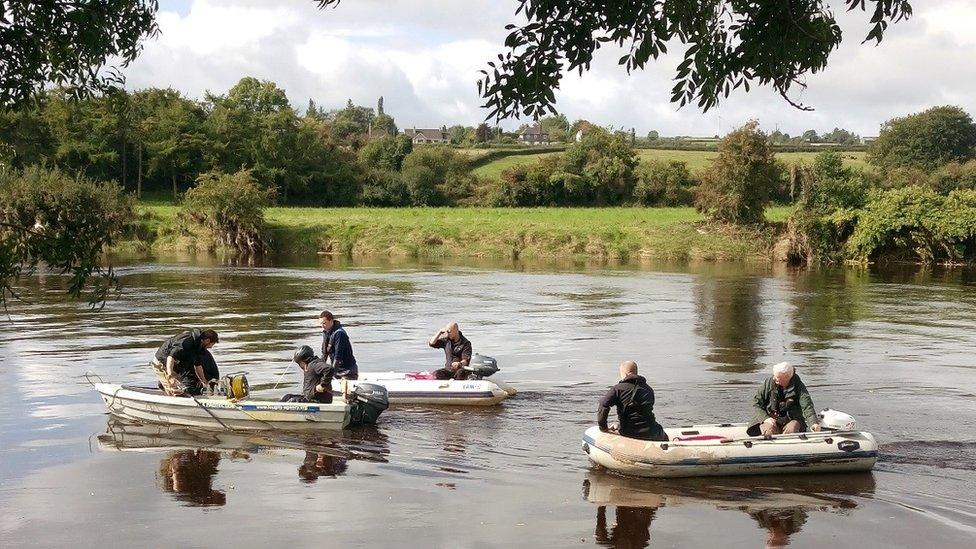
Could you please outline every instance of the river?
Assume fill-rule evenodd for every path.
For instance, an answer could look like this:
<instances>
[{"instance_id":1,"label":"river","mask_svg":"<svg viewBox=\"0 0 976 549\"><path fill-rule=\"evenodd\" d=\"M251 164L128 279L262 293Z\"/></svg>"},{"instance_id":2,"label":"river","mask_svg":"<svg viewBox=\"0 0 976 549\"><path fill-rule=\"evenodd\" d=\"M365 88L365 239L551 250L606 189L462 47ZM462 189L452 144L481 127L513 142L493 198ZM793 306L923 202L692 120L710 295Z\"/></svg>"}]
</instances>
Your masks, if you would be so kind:
<instances>
[{"instance_id":1,"label":"river","mask_svg":"<svg viewBox=\"0 0 976 549\"><path fill-rule=\"evenodd\" d=\"M166 546L657 547L974 547L976 535L976 273L965 270L799 270L731 264L607 266L497 264L337 263L323 261L244 267L188 259L126 264L119 268L124 292L99 312L64 298L59 277L37 277L27 282L31 302L12 302L0 331L0 546ZM82 374L90 369L109 381L151 383L147 361L162 339L189 326L213 326L221 335L214 352L222 371L247 370L254 394L268 396L294 390L300 379L289 361L294 346L321 343L316 314L325 307L337 314L351 336L361 371L432 369L443 356L425 345L429 335L454 318L477 351L498 358L501 377L519 389L518 396L490 409L390 408L375 428L314 436L218 434L111 420ZM657 394L657 418L666 425L747 420L753 393L773 363L790 359L809 387L817 407L847 411L880 441L881 460L870 474L654 481L619 478L592 468L580 448L580 434L594 422L596 403L624 359L635 359Z\"/></svg>"}]
</instances>

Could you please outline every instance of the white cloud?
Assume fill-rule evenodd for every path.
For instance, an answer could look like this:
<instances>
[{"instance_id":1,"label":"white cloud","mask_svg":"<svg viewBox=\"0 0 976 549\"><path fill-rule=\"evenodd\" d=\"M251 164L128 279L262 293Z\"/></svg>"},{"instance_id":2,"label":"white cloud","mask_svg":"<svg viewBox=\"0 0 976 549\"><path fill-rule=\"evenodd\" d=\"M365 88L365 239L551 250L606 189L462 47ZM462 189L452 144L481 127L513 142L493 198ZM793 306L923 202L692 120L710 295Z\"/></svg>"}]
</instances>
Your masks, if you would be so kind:
<instances>
[{"instance_id":1,"label":"white cloud","mask_svg":"<svg viewBox=\"0 0 976 549\"><path fill-rule=\"evenodd\" d=\"M506 23L513 21L516 2L433 0L424 1L346 0L335 9L319 11L310 0L271 3L261 0L196 0L159 13L162 36L147 45L144 53L127 72L130 87L170 86L197 98L206 90L224 92L245 74L275 81L286 90L293 103L302 106L311 97L328 108L340 107L350 97L355 103L372 105L380 94L401 127L478 123L484 116L476 87L480 69L502 49ZM681 58L672 54L629 76L615 63L620 54L609 47L600 51L587 75L568 74L557 94L558 108L570 118L582 118L622 128L636 127L641 134L653 128L665 134L712 135L756 117L766 127L797 133L809 128L824 130L838 125L871 136L884 120L938 104L956 104L976 113L976 98L970 93L976 84L976 6L959 0L931 1L917 6L914 18L891 26L881 47L859 43L868 30L868 14L838 10L846 40L823 73L809 76L807 90L797 90L794 97L817 109L812 112L797 111L768 89L754 88L751 93L736 93L707 115L690 106L679 110L669 102L674 67Z\"/></svg>"}]
</instances>

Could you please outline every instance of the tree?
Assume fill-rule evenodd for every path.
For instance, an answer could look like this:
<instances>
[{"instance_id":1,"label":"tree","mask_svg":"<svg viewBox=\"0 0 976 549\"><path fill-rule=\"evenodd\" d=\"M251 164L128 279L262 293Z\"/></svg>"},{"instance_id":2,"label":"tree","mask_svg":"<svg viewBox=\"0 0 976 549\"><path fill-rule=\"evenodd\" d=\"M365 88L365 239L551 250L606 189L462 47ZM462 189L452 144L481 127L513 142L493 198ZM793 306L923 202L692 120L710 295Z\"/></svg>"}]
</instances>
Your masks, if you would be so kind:
<instances>
[{"instance_id":1,"label":"tree","mask_svg":"<svg viewBox=\"0 0 976 549\"><path fill-rule=\"evenodd\" d=\"M655 130L652 130L648 132L647 137L648 141L655 141L659 139L659 132Z\"/></svg>"},{"instance_id":2,"label":"tree","mask_svg":"<svg viewBox=\"0 0 976 549\"><path fill-rule=\"evenodd\" d=\"M340 139L346 138L354 134L366 134L368 130L369 126L375 115L372 108L363 107L354 105L350 99L344 109L334 111L330 114L329 118L333 126L333 132L336 137Z\"/></svg>"},{"instance_id":3,"label":"tree","mask_svg":"<svg viewBox=\"0 0 976 549\"><path fill-rule=\"evenodd\" d=\"M359 161L367 167L393 171L400 171L405 157L413 151L412 141L408 135L400 134L394 136L390 135L368 141L359 152Z\"/></svg>"},{"instance_id":4,"label":"tree","mask_svg":"<svg viewBox=\"0 0 976 549\"><path fill-rule=\"evenodd\" d=\"M546 117L539 120L539 125L545 132L549 134L549 140L556 142L566 142L568 139L568 132L570 124L567 118L564 114L558 114Z\"/></svg>"},{"instance_id":5,"label":"tree","mask_svg":"<svg viewBox=\"0 0 976 549\"><path fill-rule=\"evenodd\" d=\"M174 89L153 90L156 94L154 111L142 121L139 135L148 155L148 173L156 175L158 179L169 179L174 199L178 198L180 182L193 181L195 175L203 169L202 163L203 153L207 144L207 137L204 130L205 114L201 106L180 96Z\"/></svg>"},{"instance_id":6,"label":"tree","mask_svg":"<svg viewBox=\"0 0 976 549\"><path fill-rule=\"evenodd\" d=\"M821 140L828 143L847 144L856 144L860 143L860 137L856 134L847 130L835 127L832 131L826 133L821 136Z\"/></svg>"},{"instance_id":7,"label":"tree","mask_svg":"<svg viewBox=\"0 0 976 549\"><path fill-rule=\"evenodd\" d=\"M816 143L820 141L820 138L815 130L811 129L803 132L802 137L803 140L810 143Z\"/></svg>"},{"instance_id":8,"label":"tree","mask_svg":"<svg viewBox=\"0 0 976 549\"><path fill-rule=\"evenodd\" d=\"M21 297L14 284L22 277L32 275L41 264L57 272L71 275L68 291L71 296L80 296L88 284L95 283L88 295L91 306L103 304L112 289L116 288L118 282L111 268L104 265L102 255L103 248L119 236L133 217L133 200L117 185L96 183L84 177L72 177L58 170L31 167L22 171L0 168L0 304L6 304L8 299Z\"/></svg>"},{"instance_id":9,"label":"tree","mask_svg":"<svg viewBox=\"0 0 976 549\"><path fill-rule=\"evenodd\" d=\"M493 136L493 131L491 127L486 123L482 123L475 129L475 141L478 143L485 143L491 140Z\"/></svg>"},{"instance_id":10,"label":"tree","mask_svg":"<svg viewBox=\"0 0 976 549\"><path fill-rule=\"evenodd\" d=\"M695 207L711 220L737 224L753 224L762 222L765 209L775 189L782 180L783 168L775 159L768 137L758 129L758 122L752 121L725 136L718 144L718 156L702 175L700 183L696 189Z\"/></svg>"},{"instance_id":11,"label":"tree","mask_svg":"<svg viewBox=\"0 0 976 549\"><path fill-rule=\"evenodd\" d=\"M930 171L949 162L966 160L976 156L976 125L968 113L958 107L952 106L932 107L922 112L890 120L883 126L878 138L872 145L867 158L871 163L885 170L891 170L897 168L915 168L926 171Z\"/></svg>"},{"instance_id":12,"label":"tree","mask_svg":"<svg viewBox=\"0 0 976 549\"><path fill-rule=\"evenodd\" d=\"M73 0L6 0L0 4L0 69L0 106L22 104L51 84L65 88L68 95L75 98L87 96L93 91L105 91L120 85L123 79L116 68L103 69L111 59L124 68L139 55L144 39L157 36L158 28L155 18L158 7L157 0L110 0L81 2Z\"/></svg>"}]
</instances>

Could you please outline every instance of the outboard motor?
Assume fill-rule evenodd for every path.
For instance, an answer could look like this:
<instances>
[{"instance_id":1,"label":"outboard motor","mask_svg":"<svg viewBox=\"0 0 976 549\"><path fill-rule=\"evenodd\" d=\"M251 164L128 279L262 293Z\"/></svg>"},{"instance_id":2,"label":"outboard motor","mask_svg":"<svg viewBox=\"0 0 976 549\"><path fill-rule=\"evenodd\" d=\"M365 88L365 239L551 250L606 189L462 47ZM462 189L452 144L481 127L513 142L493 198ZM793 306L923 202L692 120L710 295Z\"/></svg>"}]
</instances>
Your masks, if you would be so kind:
<instances>
[{"instance_id":1,"label":"outboard motor","mask_svg":"<svg viewBox=\"0 0 976 549\"><path fill-rule=\"evenodd\" d=\"M370 424L375 424L381 413L389 407L388 391L384 386L368 383L358 383L348 395L347 399L351 405L351 425Z\"/></svg>"},{"instance_id":2,"label":"outboard motor","mask_svg":"<svg viewBox=\"0 0 976 549\"><path fill-rule=\"evenodd\" d=\"M840 431L851 431L855 429L856 423L854 417L845 413L827 408L821 411L818 415L822 429Z\"/></svg>"},{"instance_id":3,"label":"outboard motor","mask_svg":"<svg viewBox=\"0 0 976 549\"><path fill-rule=\"evenodd\" d=\"M475 377L480 378L488 377L499 371L497 364L497 360L493 358L475 353L472 357L467 368Z\"/></svg>"}]
</instances>

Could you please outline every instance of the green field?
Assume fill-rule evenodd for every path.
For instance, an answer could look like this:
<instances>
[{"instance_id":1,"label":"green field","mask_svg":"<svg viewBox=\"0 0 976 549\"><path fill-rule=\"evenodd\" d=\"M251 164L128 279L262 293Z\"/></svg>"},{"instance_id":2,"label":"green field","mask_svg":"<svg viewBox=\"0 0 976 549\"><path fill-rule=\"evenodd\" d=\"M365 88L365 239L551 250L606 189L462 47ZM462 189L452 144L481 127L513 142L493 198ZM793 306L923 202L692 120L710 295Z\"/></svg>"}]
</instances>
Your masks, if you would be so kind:
<instances>
[{"instance_id":1,"label":"green field","mask_svg":"<svg viewBox=\"0 0 976 549\"><path fill-rule=\"evenodd\" d=\"M428 257L583 258L631 261L643 259L695 260L768 260L776 229L751 230L711 227L701 223L702 217L692 208L303 208L279 207L266 209L266 219L272 235L272 247L280 253L304 255L320 253L356 256ZM157 226L170 225L175 218L175 207L156 203L139 205L144 218ZM775 222L784 220L790 211L789 206L769 209L766 217ZM180 240L164 237L158 241L163 248L178 245Z\"/></svg>"},{"instance_id":2,"label":"green field","mask_svg":"<svg viewBox=\"0 0 976 549\"><path fill-rule=\"evenodd\" d=\"M694 151L647 149L639 149L637 152L639 160L644 161L656 159L668 161L673 160L685 162L690 170L694 172L700 171L708 167L710 161L716 157L718 153L714 151ZM503 170L519 164L529 164L537 161L542 157L552 153L534 155L512 156L500 158L477 168L473 171L476 175L490 179L498 179ZM818 152L781 152L776 155L779 159L789 163L800 161L811 164ZM840 153L844 158L846 164L853 167L863 168L867 166L864 151L849 151Z\"/></svg>"}]
</instances>

